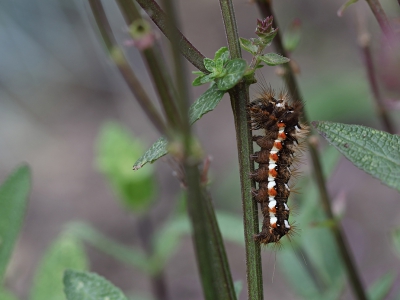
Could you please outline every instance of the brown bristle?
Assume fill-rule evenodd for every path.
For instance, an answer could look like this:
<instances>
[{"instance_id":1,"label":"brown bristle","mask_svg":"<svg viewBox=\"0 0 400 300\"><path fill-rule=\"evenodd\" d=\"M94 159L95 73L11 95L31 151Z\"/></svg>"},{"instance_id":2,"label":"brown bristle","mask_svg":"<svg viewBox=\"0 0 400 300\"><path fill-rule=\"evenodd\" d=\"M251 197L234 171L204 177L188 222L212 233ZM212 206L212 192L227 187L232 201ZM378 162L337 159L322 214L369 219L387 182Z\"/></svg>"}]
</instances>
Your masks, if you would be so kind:
<instances>
[{"instance_id":1,"label":"brown bristle","mask_svg":"<svg viewBox=\"0 0 400 300\"><path fill-rule=\"evenodd\" d=\"M253 198L261 204L261 211L264 218L261 232L253 237L254 239L262 244L267 244L272 243L277 244L283 236L291 234L293 232L293 226L289 224L289 215L290 211L287 205L288 197L292 191L288 184L292 185L292 178L297 177L298 171L292 166L297 162L302 149L302 141L306 136L309 128L300 122L300 118L303 106L300 102L292 103L289 99L287 92L278 93L277 99L272 88L267 88L255 100L250 103L248 109L251 119L251 124L252 130L264 130L264 135L254 135L252 139L261 149L251 155L251 159L259 164L258 168L249 176L258 183L258 188L252 191Z\"/></svg>"}]
</instances>

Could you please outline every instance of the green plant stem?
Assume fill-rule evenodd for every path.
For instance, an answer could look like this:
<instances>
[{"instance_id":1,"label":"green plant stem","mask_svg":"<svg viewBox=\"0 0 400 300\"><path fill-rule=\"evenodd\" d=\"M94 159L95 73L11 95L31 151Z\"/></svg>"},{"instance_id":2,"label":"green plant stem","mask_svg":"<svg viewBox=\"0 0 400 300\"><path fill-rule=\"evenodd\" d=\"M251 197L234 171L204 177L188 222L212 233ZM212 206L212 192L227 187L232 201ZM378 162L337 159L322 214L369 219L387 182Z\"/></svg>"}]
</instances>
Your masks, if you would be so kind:
<instances>
[{"instance_id":1,"label":"green plant stem","mask_svg":"<svg viewBox=\"0 0 400 300\"><path fill-rule=\"evenodd\" d=\"M381 28L382 32L388 37L393 36L393 31L391 27L385 12L384 11L379 1L377 0L366 0L378 23Z\"/></svg>"},{"instance_id":2,"label":"green plant stem","mask_svg":"<svg viewBox=\"0 0 400 300\"><path fill-rule=\"evenodd\" d=\"M176 93L171 82L166 65L161 60L162 55L158 50L154 42L154 44L140 51L141 52L153 79L155 87L158 93L165 115L172 130L176 130L183 126L180 116L176 113L178 110L175 101L176 97ZM142 18L136 6L132 1L126 0L118 0L118 3L128 26L137 20L142 19Z\"/></svg>"},{"instance_id":3,"label":"green plant stem","mask_svg":"<svg viewBox=\"0 0 400 300\"><path fill-rule=\"evenodd\" d=\"M361 300L367 299L363 286L361 282L361 278L358 272L342 228L339 222L337 225L331 228L337 243L348 274L353 291L357 298ZM322 205L328 218L330 219L334 219L330 199L322 169L321 161L319 154L313 141L314 137L312 135L307 141L310 154L313 164L313 169L320 194ZM285 80L290 94L295 101L303 102L297 82L292 68L290 64L284 64L285 70L284 80ZM273 12L270 0L257 0L257 4L264 18L269 16L273 16L273 27L278 28L276 17ZM277 50L281 54L288 58L288 54L284 48L279 30L273 42L273 43ZM306 113L304 110L304 119L308 124L309 121Z\"/></svg>"},{"instance_id":4,"label":"green plant stem","mask_svg":"<svg viewBox=\"0 0 400 300\"><path fill-rule=\"evenodd\" d=\"M201 185L201 177L199 172L198 163L199 162L192 144L194 139L191 134L191 128L189 124L188 110L189 106L189 93L187 87L187 72L185 68L181 57L179 53L180 33L177 29L178 18L176 16L174 7L171 0L163 0L162 2L166 12L169 17L166 26L166 33L171 41L174 66L177 89L179 92L178 103L185 126L180 130L183 137L184 157L183 163L185 171L188 188L188 201L187 205L194 235L193 240L197 258L197 262L201 278L205 298L211 300L235 300L236 296L232 278L230 271L222 238L218 225L214 209L212 205L211 199L204 186Z\"/></svg>"},{"instance_id":5,"label":"green plant stem","mask_svg":"<svg viewBox=\"0 0 400 300\"><path fill-rule=\"evenodd\" d=\"M167 38L171 39L171 34L174 33L179 37L179 50L186 59L202 72L209 73L205 68L203 62L204 57L187 39L176 27L172 28L169 32L167 29L167 16L159 6L154 0L136 0L139 5L144 9L153 21L159 28L164 34Z\"/></svg>"},{"instance_id":6,"label":"green plant stem","mask_svg":"<svg viewBox=\"0 0 400 300\"><path fill-rule=\"evenodd\" d=\"M188 71L185 67L180 51L180 46L179 46L181 35L179 29L178 19L172 2L168 0L162 0L163 7L165 8L166 14L170 17L166 19L166 34L168 34L171 44L171 55L173 59L175 85L177 88L178 93L177 94L178 112L181 116L183 125L180 129L182 131L183 139L184 149L190 150L190 139L191 139L189 118L187 117L189 108L189 101L190 97L189 94L187 77ZM189 151L185 154L188 155Z\"/></svg>"},{"instance_id":7,"label":"green plant stem","mask_svg":"<svg viewBox=\"0 0 400 300\"><path fill-rule=\"evenodd\" d=\"M157 130L162 134L166 134L166 127L162 118L146 93L140 82L130 67L122 51L119 51L118 45L111 29L100 0L89 0L89 3L99 30L105 45L107 51L114 60L118 68L118 69L131 91L135 96L137 101ZM118 58L111 56L116 50L123 56Z\"/></svg>"},{"instance_id":8,"label":"green plant stem","mask_svg":"<svg viewBox=\"0 0 400 300\"><path fill-rule=\"evenodd\" d=\"M257 300L263 299L262 271L261 262L260 246L252 237L259 232L258 216L258 206L252 195L252 189L255 188L255 182L249 178L249 174L254 171L254 164L250 162L250 156L253 152L253 144L249 116L247 112L247 106L249 102L249 97L248 86L244 83L240 83L229 91L235 124L239 162L243 212L245 241L246 255L246 266L248 290L248 299ZM226 32L230 54L232 59L237 58L241 58L241 51L233 6L232 1L226 0L220 0L220 4Z\"/></svg>"}]
</instances>

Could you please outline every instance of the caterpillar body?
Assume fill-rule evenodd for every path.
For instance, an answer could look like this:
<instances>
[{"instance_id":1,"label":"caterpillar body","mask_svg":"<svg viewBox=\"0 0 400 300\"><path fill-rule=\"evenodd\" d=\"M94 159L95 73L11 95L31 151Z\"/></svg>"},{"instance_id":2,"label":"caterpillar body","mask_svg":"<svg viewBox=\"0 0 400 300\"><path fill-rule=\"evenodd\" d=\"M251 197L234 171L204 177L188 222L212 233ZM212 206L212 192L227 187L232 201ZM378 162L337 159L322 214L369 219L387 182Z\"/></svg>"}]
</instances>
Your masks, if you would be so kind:
<instances>
[{"instance_id":1,"label":"caterpillar body","mask_svg":"<svg viewBox=\"0 0 400 300\"><path fill-rule=\"evenodd\" d=\"M263 244L274 243L278 243L282 237L286 235L293 229L289 222L289 215L290 211L287 203L290 193L290 189L288 183L291 178L293 171L293 161L300 151L299 142L304 138L308 131L305 125L300 123L300 119L303 105L299 102L291 102L286 93L280 93L276 99L273 91L269 89L262 92L260 96L249 104L248 109L251 120L252 130L260 130L264 131L264 135L253 135L253 141L260 145L260 150L251 155L251 159L259 165L255 172L249 176L258 183L257 189L253 190L253 198L261 204L261 209L263 217L262 230L254 236L255 240Z\"/></svg>"}]
</instances>

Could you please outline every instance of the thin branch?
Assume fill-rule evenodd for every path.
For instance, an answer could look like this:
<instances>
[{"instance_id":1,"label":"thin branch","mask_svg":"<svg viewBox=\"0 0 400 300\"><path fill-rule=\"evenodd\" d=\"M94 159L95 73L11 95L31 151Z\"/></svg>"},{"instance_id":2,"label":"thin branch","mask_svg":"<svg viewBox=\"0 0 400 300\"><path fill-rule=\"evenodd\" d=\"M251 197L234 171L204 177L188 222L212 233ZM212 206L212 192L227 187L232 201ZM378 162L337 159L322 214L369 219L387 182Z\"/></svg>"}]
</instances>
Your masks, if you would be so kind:
<instances>
[{"instance_id":1,"label":"thin branch","mask_svg":"<svg viewBox=\"0 0 400 300\"><path fill-rule=\"evenodd\" d=\"M263 294L262 275L260 246L252 237L259 232L258 213L258 206L251 193L252 189L255 188L255 182L249 178L249 174L254 171L254 164L250 162L250 156L253 152L253 144L249 116L247 112L247 106L249 102L249 95L248 86L244 83L240 83L230 91L231 104L235 122L237 144L240 172L244 226L246 257L246 266L248 290L248 299L257 300L263 300ZM232 1L228 0L220 0L220 4L226 32L231 58L241 58L241 52Z\"/></svg>"},{"instance_id":2,"label":"thin branch","mask_svg":"<svg viewBox=\"0 0 400 300\"><path fill-rule=\"evenodd\" d=\"M155 43L152 43L143 49L140 49L152 77L168 122L171 128L175 130L183 126L181 118L177 113L178 110L175 102L176 96L176 92L172 83L171 82L166 65L161 61L160 57L162 56L156 47ZM118 3L128 26L129 26L136 21L146 22L141 16L136 6L131 0L117 0Z\"/></svg>"},{"instance_id":3,"label":"thin branch","mask_svg":"<svg viewBox=\"0 0 400 300\"><path fill-rule=\"evenodd\" d=\"M383 33L388 37L394 36L393 35L393 31L386 15L379 1L377 0L366 0L366 1L370 7Z\"/></svg>"},{"instance_id":4,"label":"thin branch","mask_svg":"<svg viewBox=\"0 0 400 300\"><path fill-rule=\"evenodd\" d=\"M183 56L198 69L203 72L209 73L205 68L203 63L204 57L187 39L176 27L172 29L178 37L179 35L179 49ZM167 19L166 15L154 0L136 0L139 5L143 8L152 20L155 23L168 39L171 39L171 35L172 31L168 32L166 24L167 24Z\"/></svg>"},{"instance_id":5,"label":"thin branch","mask_svg":"<svg viewBox=\"0 0 400 300\"><path fill-rule=\"evenodd\" d=\"M395 132L395 128L393 124L385 107L384 101L379 90L378 82L376 76L376 71L374 67L371 53L370 44L370 36L368 32L364 21L359 13L357 13L358 43L361 49L364 59L365 66L368 79L371 90L374 97L373 98L375 102L376 110L381 121L386 131L392 134L396 133Z\"/></svg>"},{"instance_id":6,"label":"thin branch","mask_svg":"<svg viewBox=\"0 0 400 300\"><path fill-rule=\"evenodd\" d=\"M362 300L367 299L363 286L361 282L361 278L358 272L342 228L339 222L337 225L332 227L332 231L338 245L340 253L344 262L350 281L353 290L358 299ZM327 190L326 183L322 170L321 160L320 158L314 142L315 138L311 136L308 140L308 146L310 151L310 155L313 163L313 169L320 194L322 205L328 218L333 220L334 216L331 206L331 201ZM284 64L285 68L285 73L284 77L289 91L295 101L302 101L302 99L294 73L290 64ZM271 6L271 1L267 0L257 0L257 4L264 18L269 16L273 16L274 26L276 28L278 27L276 19ZM288 56L282 42L279 30L273 41L274 45L280 54L286 57ZM305 110L303 115L306 122L308 122L308 118Z\"/></svg>"},{"instance_id":7,"label":"thin branch","mask_svg":"<svg viewBox=\"0 0 400 300\"><path fill-rule=\"evenodd\" d=\"M166 132L166 126L161 116L153 104L139 81L130 67L123 53L119 48L106 16L100 0L88 0L95 19L96 23L108 52L114 60L120 72L132 93L135 95L136 99L152 123L159 132L164 135ZM116 57L115 53L119 53L118 57Z\"/></svg>"}]
</instances>

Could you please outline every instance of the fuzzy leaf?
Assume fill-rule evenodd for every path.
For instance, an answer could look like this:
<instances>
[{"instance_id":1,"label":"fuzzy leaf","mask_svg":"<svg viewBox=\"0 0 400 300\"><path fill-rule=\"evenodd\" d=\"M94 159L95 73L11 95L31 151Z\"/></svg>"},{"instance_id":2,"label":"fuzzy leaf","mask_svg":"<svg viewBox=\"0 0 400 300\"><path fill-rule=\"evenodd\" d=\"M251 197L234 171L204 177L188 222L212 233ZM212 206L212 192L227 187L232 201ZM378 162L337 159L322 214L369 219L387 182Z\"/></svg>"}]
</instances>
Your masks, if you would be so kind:
<instances>
[{"instance_id":1,"label":"fuzzy leaf","mask_svg":"<svg viewBox=\"0 0 400 300\"><path fill-rule=\"evenodd\" d=\"M206 69L210 72L214 72L215 66L215 62L211 59L207 58L204 58L203 62Z\"/></svg>"},{"instance_id":2,"label":"fuzzy leaf","mask_svg":"<svg viewBox=\"0 0 400 300\"><path fill-rule=\"evenodd\" d=\"M335 147L355 165L371 175L379 179L387 185L400 191L400 136L394 135L363 126L326 122L320 122L316 121L311 123L323 137L327 140Z\"/></svg>"},{"instance_id":3,"label":"fuzzy leaf","mask_svg":"<svg viewBox=\"0 0 400 300\"><path fill-rule=\"evenodd\" d=\"M217 51L216 52L214 57L214 61L218 61L216 60L221 59L223 62L224 64L229 58L229 56L230 54L227 47L222 47Z\"/></svg>"},{"instance_id":4,"label":"fuzzy leaf","mask_svg":"<svg viewBox=\"0 0 400 300\"><path fill-rule=\"evenodd\" d=\"M337 12L337 15L340 17L342 17L343 14L346 9L351 5L357 2L359 0L349 0L347 1L341 6Z\"/></svg>"},{"instance_id":5,"label":"fuzzy leaf","mask_svg":"<svg viewBox=\"0 0 400 300\"><path fill-rule=\"evenodd\" d=\"M168 141L165 137L161 137L146 151L144 155L139 158L135 163L133 167L133 170L137 170L141 168L147 163L152 163L161 157L167 154L168 153L167 148Z\"/></svg>"},{"instance_id":6,"label":"fuzzy leaf","mask_svg":"<svg viewBox=\"0 0 400 300\"><path fill-rule=\"evenodd\" d=\"M191 124L192 124L201 118L202 116L210 111L214 110L222 98L225 92L218 89L215 83L208 90L199 97L191 106L189 110L189 120ZM152 163L161 157L168 153L167 148L168 142L165 137L160 137L145 153L145 154L136 161L133 167L134 170L137 170L141 168L147 163Z\"/></svg>"},{"instance_id":7,"label":"fuzzy leaf","mask_svg":"<svg viewBox=\"0 0 400 300\"><path fill-rule=\"evenodd\" d=\"M258 47L249 40L242 38L240 38L240 43L242 48L248 52L254 55L257 53L258 49Z\"/></svg>"},{"instance_id":8,"label":"fuzzy leaf","mask_svg":"<svg viewBox=\"0 0 400 300\"><path fill-rule=\"evenodd\" d=\"M194 102L191 106L189 110L189 120L190 124L192 124L201 118L205 114L215 109L218 104L224 95L224 91L219 90L214 83L208 90L199 97L199 99Z\"/></svg>"},{"instance_id":9,"label":"fuzzy leaf","mask_svg":"<svg viewBox=\"0 0 400 300\"><path fill-rule=\"evenodd\" d=\"M215 77L215 74L213 73L206 75L200 78L200 83L201 85L209 82L213 81Z\"/></svg>"},{"instance_id":10,"label":"fuzzy leaf","mask_svg":"<svg viewBox=\"0 0 400 300\"><path fill-rule=\"evenodd\" d=\"M260 41L262 42L263 48L270 45L272 41L276 35L278 30L278 28L276 28L268 34L263 36L264 37L260 37Z\"/></svg>"},{"instance_id":11,"label":"fuzzy leaf","mask_svg":"<svg viewBox=\"0 0 400 300\"><path fill-rule=\"evenodd\" d=\"M201 75L195 78L193 82L192 81L192 86L199 86L203 84L202 81L202 80L206 75L204 74L202 75Z\"/></svg>"},{"instance_id":12,"label":"fuzzy leaf","mask_svg":"<svg viewBox=\"0 0 400 300\"><path fill-rule=\"evenodd\" d=\"M237 59L229 60L225 66L227 73L225 76L216 80L218 87L221 91L226 91L230 89L236 85L242 78L246 70L247 66L247 64L245 60L241 59Z\"/></svg>"},{"instance_id":13,"label":"fuzzy leaf","mask_svg":"<svg viewBox=\"0 0 400 300\"><path fill-rule=\"evenodd\" d=\"M387 297L393 285L395 277L393 273L389 273L384 275L373 283L371 287L368 290L369 299L374 300L380 300L387 299Z\"/></svg>"},{"instance_id":14,"label":"fuzzy leaf","mask_svg":"<svg viewBox=\"0 0 400 300\"><path fill-rule=\"evenodd\" d=\"M85 252L83 247L77 239L69 235L64 235L57 239L45 253L35 275L30 298L32 300L65 300L65 296L63 290L62 280L64 271L68 268L72 268L81 270L85 270L88 265Z\"/></svg>"},{"instance_id":15,"label":"fuzzy leaf","mask_svg":"<svg viewBox=\"0 0 400 300\"><path fill-rule=\"evenodd\" d=\"M74 271L75 270L67 270L64 274L64 290L68 300L127 300L124 294L116 287L104 278L94 273Z\"/></svg>"},{"instance_id":16,"label":"fuzzy leaf","mask_svg":"<svg viewBox=\"0 0 400 300\"><path fill-rule=\"evenodd\" d=\"M0 285L4 275L5 271L21 227L26 209L28 197L31 185L31 173L29 167L25 165L20 167L13 172L0 187Z\"/></svg>"},{"instance_id":17,"label":"fuzzy leaf","mask_svg":"<svg viewBox=\"0 0 400 300\"><path fill-rule=\"evenodd\" d=\"M274 66L286 63L290 61L290 59L282 56L278 54L274 53L268 53L261 56L260 55L260 59L270 66Z\"/></svg>"}]
</instances>

